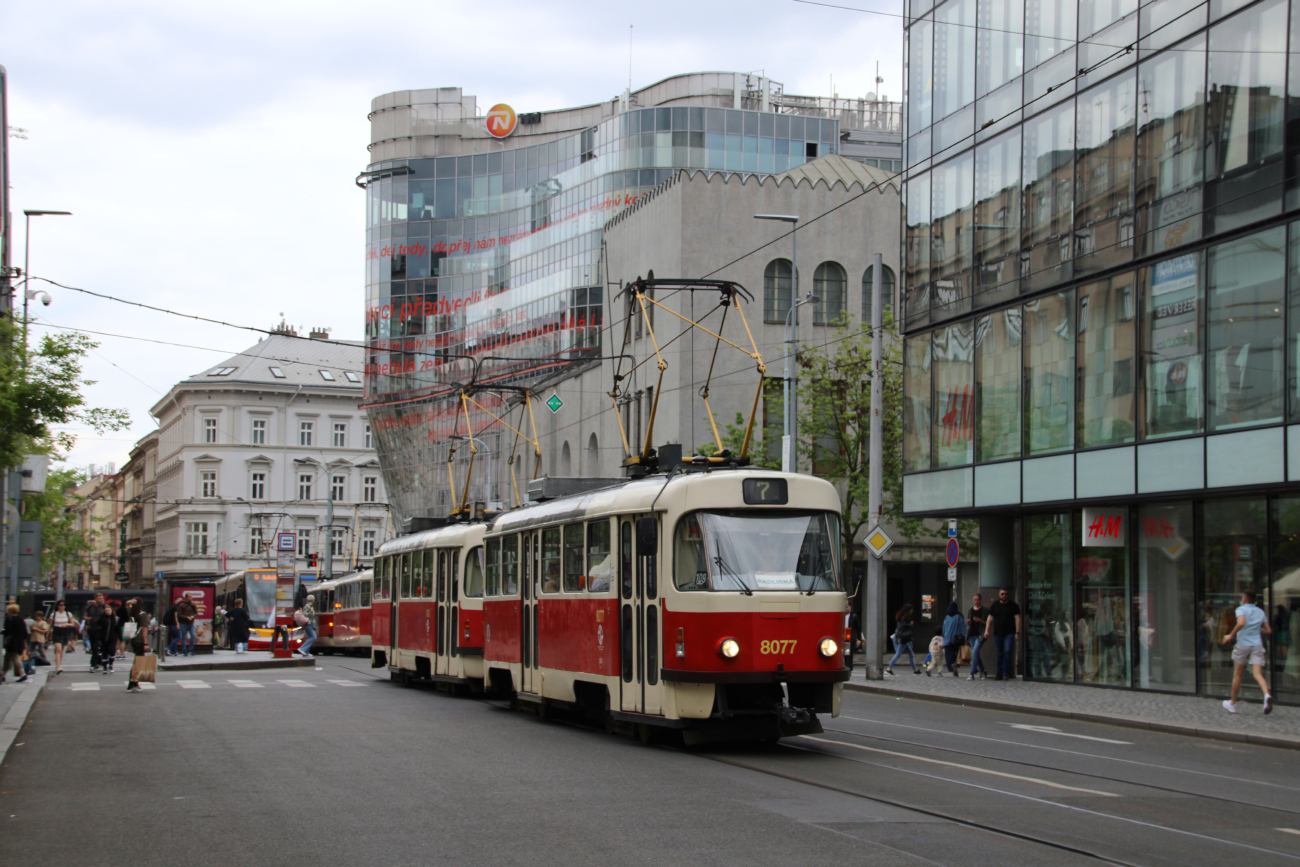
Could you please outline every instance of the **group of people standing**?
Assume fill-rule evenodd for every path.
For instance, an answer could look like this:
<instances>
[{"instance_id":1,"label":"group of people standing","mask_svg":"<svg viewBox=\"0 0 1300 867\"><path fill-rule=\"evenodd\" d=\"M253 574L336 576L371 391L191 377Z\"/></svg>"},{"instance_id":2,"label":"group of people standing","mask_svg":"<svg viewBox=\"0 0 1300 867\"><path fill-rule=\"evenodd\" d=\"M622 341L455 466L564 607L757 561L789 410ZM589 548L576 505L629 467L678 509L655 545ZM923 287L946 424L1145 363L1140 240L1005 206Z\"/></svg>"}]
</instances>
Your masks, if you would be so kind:
<instances>
[{"instance_id":1,"label":"group of people standing","mask_svg":"<svg viewBox=\"0 0 1300 867\"><path fill-rule=\"evenodd\" d=\"M945 670L959 677L962 648L969 646L971 665L969 680L988 677L981 655L982 644L992 641L997 651L996 680L1010 680L1015 678L1016 642L1022 638L1022 613L1007 588L1001 588L997 600L986 608L979 593L974 594L971 607L963 617L957 601L950 602L940 632L936 633L929 646L929 659L923 667L917 665L913 645L915 614L912 604L905 604L895 615L895 629L891 637L896 650L885 671L893 676L893 666L905 652L914 673L930 675L936 670L941 676Z\"/></svg>"},{"instance_id":2,"label":"group of people standing","mask_svg":"<svg viewBox=\"0 0 1300 867\"><path fill-rule=\"evenodd\" d=\"M127 645L137 656L144 655L151 618L138 598L132 598L119 608L107 602L103 593L96 593L80 619L70 613L65 600L58 600L49 618L42 611L35 612L30 623L22 618L18 604L8 604L4 624L4 668L0 672L0 683L11 670L19 683L26 681L37 663L50 664L47 651L53 649L55 674L62 673L65 653L74 648L79 638L89 645L91 672L112 673L116 659L124 659ZM127 688L138 691L138 684L130 683Z\"/></svg>"}]
</instances>

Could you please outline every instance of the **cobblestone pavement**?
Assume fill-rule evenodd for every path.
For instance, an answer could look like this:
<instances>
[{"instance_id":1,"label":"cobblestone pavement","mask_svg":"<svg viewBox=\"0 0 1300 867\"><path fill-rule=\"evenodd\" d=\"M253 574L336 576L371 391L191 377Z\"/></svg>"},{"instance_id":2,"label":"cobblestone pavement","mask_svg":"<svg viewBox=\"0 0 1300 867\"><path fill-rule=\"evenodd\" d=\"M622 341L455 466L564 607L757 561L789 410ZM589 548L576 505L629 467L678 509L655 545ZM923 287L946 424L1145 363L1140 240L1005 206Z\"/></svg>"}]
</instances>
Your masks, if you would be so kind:
<instances>
[{"instance_id":1,"label":"cobblestone pavement","mask_svg":"<svg viewBox=\"0 0 1300 867\"><path fill-rule=\"evenodd\" d=\"M856 666L850 683L852 688L963 703L987 705L1057 715L1068 715L1120 725L1174 730L1233 740L1263 739L1300 748L1300 707L1278 706L1266 717L1259 702L1240 701L1238 714L1230 714L1222 707L1222 699L1022 680L998 682L992 679L969 681L964 671L961 677L913 675L904 665L897 675L879 680L865 681L862 666Z\"/></svg>"}]
</instances>

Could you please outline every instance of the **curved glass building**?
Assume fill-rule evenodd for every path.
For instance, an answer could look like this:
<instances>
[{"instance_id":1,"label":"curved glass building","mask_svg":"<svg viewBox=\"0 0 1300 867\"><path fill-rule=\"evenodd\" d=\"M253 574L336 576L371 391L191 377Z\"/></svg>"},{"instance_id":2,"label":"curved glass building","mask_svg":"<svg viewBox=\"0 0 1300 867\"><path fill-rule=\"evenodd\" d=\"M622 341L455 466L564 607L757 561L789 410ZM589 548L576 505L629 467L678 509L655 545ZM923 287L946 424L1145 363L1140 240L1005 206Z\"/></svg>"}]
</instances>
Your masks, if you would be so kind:
<instances>
[{"instance_id":1,"label":"curved glass building","mask_svg":"<svg viewBox=\"0 0 1300 867\"><path fill-rule=\"evenodd\" d=\"M787 95L780 84L758 76L716 72L679 75L602 103L555 111L524 113L494 106L504 136L491 135L474 98L454 88L394 92L373 100L371 162L356 182L367 191L366 400L392 503L401 519L445 515L452 502L447 449L470 447L455 436L467 434L466 409L457 398L457 385L471 381L517 386L567 376L600 355L606 290L602 268L602 227L614 215L683 167L770 175L838 150L843 129L902 133L897 103ZM497 415L512 396L508 390L475 398ZM477 405L469 407L471 433L490 420ZM492 501L498 496L475 487L468 499Z\"/></svg>"}]
</instances>

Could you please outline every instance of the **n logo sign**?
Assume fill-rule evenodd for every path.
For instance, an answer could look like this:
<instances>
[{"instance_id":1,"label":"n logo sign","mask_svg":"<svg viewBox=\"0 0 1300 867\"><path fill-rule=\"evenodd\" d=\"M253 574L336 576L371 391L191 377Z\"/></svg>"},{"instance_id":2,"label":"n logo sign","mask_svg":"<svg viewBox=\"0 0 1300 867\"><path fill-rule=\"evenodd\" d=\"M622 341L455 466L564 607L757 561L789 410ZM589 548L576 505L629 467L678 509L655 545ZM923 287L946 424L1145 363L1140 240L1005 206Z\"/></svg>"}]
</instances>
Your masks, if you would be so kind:
<instances>
[{"instance_id":1,"label":"n logo sign","mask_svg":"<svg viewBox=\"0 0 1300 867\"><path fill-rule=\"evenodd\" d=\"M517 123L517 117L515 112L508 104L496 104L487 113L486 126L488 134L497 138L505 138L513 132Z\"/></svg>"}]
</instances>

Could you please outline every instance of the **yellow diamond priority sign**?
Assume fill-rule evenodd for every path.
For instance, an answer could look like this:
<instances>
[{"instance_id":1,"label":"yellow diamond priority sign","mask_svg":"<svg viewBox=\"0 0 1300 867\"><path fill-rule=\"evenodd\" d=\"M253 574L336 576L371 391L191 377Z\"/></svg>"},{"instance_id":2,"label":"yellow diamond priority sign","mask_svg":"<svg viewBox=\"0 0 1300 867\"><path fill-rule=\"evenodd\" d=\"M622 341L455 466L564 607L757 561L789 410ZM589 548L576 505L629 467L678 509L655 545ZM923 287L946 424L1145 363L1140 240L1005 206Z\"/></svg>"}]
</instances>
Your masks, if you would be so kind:
<instances>
[{"instance_id":1,"label":"yellow diamond priority sign","mask_svg":"<svg viewBox=\"0 0 1300 867\"><path fill-rule=\"evenodd\" d=\"M882 558L887 551L894 543L891 537L878 525L868 532L864 541L867 548L877 559Z\"/></svg>"}]
</instances>

